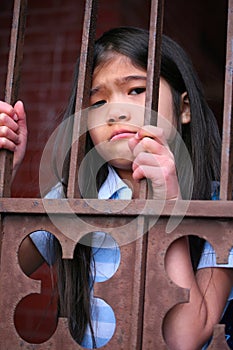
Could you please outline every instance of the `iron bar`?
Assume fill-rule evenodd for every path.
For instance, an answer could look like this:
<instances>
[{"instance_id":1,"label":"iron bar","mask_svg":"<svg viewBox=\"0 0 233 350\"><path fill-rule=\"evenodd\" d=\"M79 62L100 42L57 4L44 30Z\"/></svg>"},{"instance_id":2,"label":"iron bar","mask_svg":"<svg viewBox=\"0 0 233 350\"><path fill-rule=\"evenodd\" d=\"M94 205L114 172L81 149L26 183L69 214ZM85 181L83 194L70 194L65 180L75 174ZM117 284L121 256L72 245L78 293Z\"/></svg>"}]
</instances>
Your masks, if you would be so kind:
<instances>
[{"instance_id":1,"label":"iron bar","mask_svg":"<svg viewBox=\"0 0 233 350\"><path fill-rule=\"evenodd\" d=\"M151 3L150 28L149 35L148 58L147 67L147 74L146 97L146 102L145 104L146 108L145 115L145 119L144 123L146 124L156 125L157 123L158 102L159 94L160 67L161 63L161 56L160 51L162 38L163 24L164 0L152 0Z\"/></svg>"},{"instance_id":2,"label":"iron bar","mask_svg":"<svg viewBox=\"0 0 233 350\"><path fill-rule=\"evenodd\" d=\"M86 0L81 49L80 58L78 80L76 103L74 120L73 131L73 139L71 149L70 161L69 178L67 197L69 198L80 197L80 190L78 186L78 172L80 163L84 157L86 140L85 134L86 128L86 122L82 115L82 110L88 107L89 97L91 85L92 65L94 49L94 45L97 13L97 0Z\"/></svg>"},{"instance_id":3,"label":"iron bar","mask_svg":"<svg viewBox=\"0 0 233 350\"><path fill-rule=\"evenodd\" d=\"M161 63L160 51L162 35L163 25L164 0L151 0L150 24L149 33L148 51L147 70L146 93L145 109L144 118L144 125L157 125L158 100L159 96L160 65ZM147 182L145 179L140 182L140 187L139 198L146 198L148 193Z\"/></svg>"},{"instance_id":4,"label":"iron bar","mask_svg":"<svg viewBox=\"0 0 233 350\"><path fill-rule=\"evenodd\" d=\"M121 246L122 260L118 271L107 283L97 284L94 289L95 293L110 303L115 300L114 310L117 319L116 332L110 342L106 345L106 349L165 349L166 347L161 331L161 326L167 311L177 303L188 300L188 291L181 290L168 279L164 267L164 261L167 249L173 241L190 233L208 239L215 249L220 261L226 263L232 236L233 202L231 198L232 168L232 124L231 120L232 102L233 50L231 46L232 36L232 26L233 0L229 0L228 38L228 50L225 89L221 192L221 201L187 201L186 213L183 205L179 206L182 201L158 201L146 199L146 191L141 191L140 198L127 201L117 200L80 199L77 177L79 164L84 156L85 144L84 126L81 111L88 106L97 8L97 0L87 0L85 13L80 62L70 164L70 175L68 189L68 199L0 198L0 214L3 219L3 228L0 285L1 292L0 305L1 312L6 314L0 322L0 330L1 336L0 349L32 348L37 349L82 349L69 335L66 319L59 319L58 328L50 340L42 344L29 344L16 333L13 320L16 305L26 296L32 293L40 293L40 282L31 279L24 275L18 264L18 249L23 239L32 231L44 229L53 233L59 240L66 258L72 258L74 246L82 235L88 231L89 226L93 225L112 234L114 238L135 237L140 233L144 233L151 218L159 217L158 221L149 232L139 239ZM146 110L156 112L158 107L160 61L159 49L161 43L163 10L163 0L151 0L150 40L148 57ZM14 104L18 91L25 19L26 1L15 0L15 5L6 93L6 101ZM226 348L225 340L222 326L217 326L210 349ZM165 229L168 217L171 215L185 217L172 233L167 234ZM74 228L70 214L84 221L83 225ZM145 117L145 124L156 124L156 118L149 113ZM6 197L9 186L2 179L2 197ZM55 217L67 230L61 230L52 222ZM4 159L0 169L10 169ZM125 223L129 223L128 230L123 227ZM6 174L5 179L10 179L10 173ZM11 289L13 279L16 287Z\"/></svg>"},{"instance_id":5,"label":"iron bar","mask_svg":"<svg viewBox=\"0 0 233 350\"><path fill-rule=\"evenodd\" d=\"M127 200L108 200L88 199L88 201L81 199L49 199L27 198L2 198L0 201L0 213L5 214L11 214L15 213L22 214L44 214L48 213L61 214L68 214L73 213L81 215L102 216L100 215L117 217L122 216L136 216L140 215L145 216L152 216L156 215L165 216L170 216L171 214L175 216L190 217L190 216L197 217L224 218L229 219L233 219L233 201L199 201L180 201L181 206L175 204L173 200L167 201L152 200L138 199L126 201ZM183 203L187 203L187 210L184 214L183 207ZM157 207L162 208L162 210L158 210ZM174 210L174 205L176 209Z\"/></svg>"},{"instance_id":6,"label":"iron bar","mask_svg":"<svg viewBox=\"0 0 233 350\"><path fill-rule=\"evenodd\" d=\"M226 64L225 73L224 103L223 126L222 147L221 170L221 175L220 198L222 200L232 200L233 180L233 124L232 120L233 114L233 0L229 0L228 5L228 16L227 39Z\"/></svg>"},{"instance_id":7,"label":"iron bar","mask_svg":"<svg viewBox=\"0 0 233 350\"><path fill-rule=\"evenodd\" d=\"M8 63L8 67L6 84L5 91L5 101L11 104L14 104L17 98L19 89L21 68L22 64L25 28L26 20L27 0L15 0L14 5L12 27L11 32L10 47ZM0 197L10 197L10 193L11 179L13 156L12 152L1 149L0 154Z\"/></svg>"}]
</instances>

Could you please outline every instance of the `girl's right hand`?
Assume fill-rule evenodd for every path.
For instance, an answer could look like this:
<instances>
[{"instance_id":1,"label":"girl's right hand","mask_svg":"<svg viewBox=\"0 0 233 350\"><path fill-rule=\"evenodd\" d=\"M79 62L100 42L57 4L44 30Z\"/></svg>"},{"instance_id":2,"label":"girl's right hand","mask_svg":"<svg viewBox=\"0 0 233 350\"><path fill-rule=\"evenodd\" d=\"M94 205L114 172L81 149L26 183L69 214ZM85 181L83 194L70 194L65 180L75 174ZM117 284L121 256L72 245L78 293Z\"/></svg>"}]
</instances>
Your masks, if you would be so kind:
<instances>
[{"instance_id":1,"label":"girl's right hand","mask_svg":"<svg viewBox=\"0 0 233 350\"><path fill-rule=\"evenodd\" d=\"M27 133L26 116L23 103L21 101L17 101L15 105L13 106L3 101L0 101L0 149L5 149L14 152L13 164L12 181L24 157L26 149L27 137Z\"/></svg>"},{"instance_id":2,"label":"girl's right hand","mask_svg":"<svg viewBox=\"0 0 233 350\"><path fill-rule=\"evenodd\" d=\"M165 136L164 129L150 125L148 125L140 128L135 136L129 139L128 144L132 152L134 159L132 166L133 173L132 176L134 180L138 181L144 178L150 179L153 193L152 194L152 199L165 200L175 200L180 198L180 193L178 180L177 176L174 156L170 149Z\"/></svg>"}]
</instances>

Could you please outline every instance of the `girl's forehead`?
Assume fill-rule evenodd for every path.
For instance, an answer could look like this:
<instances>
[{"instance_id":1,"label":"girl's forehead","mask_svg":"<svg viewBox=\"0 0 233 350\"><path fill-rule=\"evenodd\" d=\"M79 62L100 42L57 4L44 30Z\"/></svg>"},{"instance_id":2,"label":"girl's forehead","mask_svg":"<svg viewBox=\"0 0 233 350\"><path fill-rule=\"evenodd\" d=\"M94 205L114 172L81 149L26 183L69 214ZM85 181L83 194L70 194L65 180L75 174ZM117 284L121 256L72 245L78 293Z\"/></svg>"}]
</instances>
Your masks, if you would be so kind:
<instances>
[{"instance_id":1,"label":"girl's forehead","mask_svg":"<svg viewBox=\"0 0 233 350\"><path fill-rule=\"evenodd\" d=\"M115 85L122 86L127 84L131 81L135 80L139 81L139 79L145 79L146 75L146 71L140 67L136 67L136 65L132 63L131 59L126 56L118 54L108 60L97 66L93 73L92 80L92 91L97 90L99 91L105 87Z\"/></svg>"},{"instance_id":2,"label":"girl's forehead","mask_svg":"<svg viewBox=\"0 0 233 350\"><path fill-rule=\"evenodd\" d=\"M93 74L94 76L98 74L102 70L111 68L111 66L116 65L120 67L131 66L136 68L136 66L128 56L114 52L108 52L105 57L95 66ZM138 67L139 69L141 68L139 67Z\"/></svg>"}]
</instances>

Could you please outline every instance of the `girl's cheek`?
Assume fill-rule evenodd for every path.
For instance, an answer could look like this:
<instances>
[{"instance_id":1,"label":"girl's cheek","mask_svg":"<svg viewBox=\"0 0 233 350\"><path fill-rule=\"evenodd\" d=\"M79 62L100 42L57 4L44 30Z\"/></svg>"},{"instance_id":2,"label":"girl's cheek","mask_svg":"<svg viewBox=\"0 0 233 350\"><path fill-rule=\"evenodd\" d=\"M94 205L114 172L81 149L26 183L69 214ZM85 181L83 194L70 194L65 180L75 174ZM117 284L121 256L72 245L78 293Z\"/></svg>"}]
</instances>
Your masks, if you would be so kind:
<instances>
[{"instance_id":1,"label":"girl's cheek","mask_svg":"<svg viewBox=\"0 0 233 350\"><path fill-rule=\"evenodd\" d=\"M167 141L172 141L177 133L177 131L174 125L171 120L164 117L160 115L158 117L158 128L159 126L162 130L163 128L164 135Z\"/></svg>"},{"instance_id":2,"label":"girl's cheek","mask_svg":"<svg viewBox=\"0 0 233 350\"><path fill-rule=\"evenodd\" d=\"M88 115L87 123L87 127L90 132L92 132L92 130L96 129L98 125L98 122L97 113L93 113L93 112Z\"/></svg>"}]
</instances>

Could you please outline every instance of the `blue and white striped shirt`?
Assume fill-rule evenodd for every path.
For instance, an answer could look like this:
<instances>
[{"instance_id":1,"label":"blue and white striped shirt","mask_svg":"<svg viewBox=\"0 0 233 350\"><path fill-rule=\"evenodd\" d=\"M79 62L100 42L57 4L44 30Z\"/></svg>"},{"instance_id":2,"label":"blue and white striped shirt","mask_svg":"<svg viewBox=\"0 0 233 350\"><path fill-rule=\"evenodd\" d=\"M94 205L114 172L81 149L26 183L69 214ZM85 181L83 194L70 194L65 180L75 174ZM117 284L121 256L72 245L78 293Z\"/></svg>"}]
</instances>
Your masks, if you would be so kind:
<instances>
[{"instance_id":1,"label":"blue and white striped shirt","mask_svg":"<svg viewBox=\"0 0 233 350\"><path fill-rule=\"evenodd\" d=\"M95 232L92 239L92 250L95 263L95 282L103 282L112 277L119 267L120 261L120 250L118 245L111 236L103 232ZM116 323L114 312L110 306L103 300L99 298L95 298L91 293L91 313L92 325L94 332L97 347L101 347L108 343L114 334ZM109 167L109 174L106 180L100 189L98 195L99 199L132 199L132 192L111 167ZM35 231L30 236L37 248L48 263L52 264L54 259L53 252L48 247L51 241L51 234L44 231ZM216 265L216 257L213 249L208 242L206 242L198 268L213 267L222 267L222 265ZM48 193L47 198L63 198L64 196L61 184L58 184ZM86 348L93 348L91 333L88 327L81 345ZM223 267L233 268L233 249L231 249L229 256L229 263ZM228 300L233 299L233 288L232 290ZM213 199L218 199L213 196Z\"/></svg>"},{"instance_id":2,"label":"blue and white striped shirt","mask_svg":"<svg viewBox=\"0 0 233 350\"><path fill-rule=\"evenodd\" d=\"M94 282L104 282L113 276L119 267L121 257L119 247L115 240L109 235L103 232L95 232L92 237L92 250L95 268ZM111 307L103 300L99 298L95 298L91 290L91 319L97 347L102 347L111 339L115 331L116 321L114 313ZM107 179L101 187L98 194L99 199L132 199L132 192L111 167L109 167L109 173ZM52 250L51 238L51 234L45 231L36 231L31 234L30 237L45 260L48 264L52 264L54 260L54 254ZM57 184L48 194L45 198L63 198L64 196L61 184ZM93 348L91 333L88 326L81 345L86 348Z\"/></svg>"}]
</instances>

